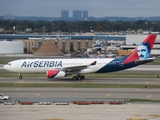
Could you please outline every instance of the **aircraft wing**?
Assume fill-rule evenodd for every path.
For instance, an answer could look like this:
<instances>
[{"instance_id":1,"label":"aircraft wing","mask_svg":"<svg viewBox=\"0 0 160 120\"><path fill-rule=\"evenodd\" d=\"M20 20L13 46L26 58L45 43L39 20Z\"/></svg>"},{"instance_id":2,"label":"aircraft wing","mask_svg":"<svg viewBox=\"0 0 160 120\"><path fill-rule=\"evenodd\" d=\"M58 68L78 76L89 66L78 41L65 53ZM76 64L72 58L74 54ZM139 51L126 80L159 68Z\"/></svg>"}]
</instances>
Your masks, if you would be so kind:
<instances>
[{"instance_id":1,"label":"aircraft wing","mask_svg":"<svg viewBox=\"0 0 160 120\"><path fill-rule=\"evenodd\" d=\"M77 71L78 70L79 71L87 67L89 65L75 65L77 66L72 66L64 67L60 70L67 71L65 70L70 71Z\"/></svg>"},{"instance_id":2,"label":"aircraft wing","mask_svg":"<svg viewBox=\"0 0 160 120\"><path fill-rule=\"evenodd\" d=\"M87 67L92 65L96 65L97 61L95 61L89 64L78 65L70 66L62 67L61 71L62 70L65 71L79 71L85 68L87 68Z\"/></svg>"},{"instance_id":3,"label":"aircraft wing","mask_svg":"<svg viewBox=\"0 0 160 120\"><path fill-rule=\"evenodd\" d=\"M153 61L155 58L147 58L149 59L141 60L137 60L134 62L138 65L149 62Z\"/></svg>"}]
</instances>

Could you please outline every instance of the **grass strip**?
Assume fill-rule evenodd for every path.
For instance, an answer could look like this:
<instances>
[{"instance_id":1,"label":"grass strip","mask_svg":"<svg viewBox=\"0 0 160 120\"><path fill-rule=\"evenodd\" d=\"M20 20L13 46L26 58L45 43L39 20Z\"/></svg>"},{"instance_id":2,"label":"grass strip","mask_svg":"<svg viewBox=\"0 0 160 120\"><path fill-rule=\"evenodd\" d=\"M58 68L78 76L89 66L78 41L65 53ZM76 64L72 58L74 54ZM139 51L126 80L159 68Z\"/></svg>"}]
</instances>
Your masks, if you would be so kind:
<instances>
[{"instance_id":1,"label":"grass strip","mask_svg":"<svg viewBox=\"0 0 160 120\"><path fill-rule=\"evenodd\" d=\"M130 99L130 102L160 102L160 100L156 100L146 99Z\"/></svg>"},{"instance_id":2,"label":"grass strip","mask_svg":"<svg viewBox=\"0 0 160 120\"><path fill-rule=\"evenodd\" d=\"M144 64L147 65L160 65L160 62L158 61L153 61L155 62L151 62Z\"/></svg>"},{"instance_id":3,"label":"grass strip","mask_svg":"<svg viewBox=\"0 0 160 120\"><path fill-rule=\"evenodd\" d=\"M41 83L43 84L37 83L25 83L27 84L21 83L2 83L1 82L0 87L24 87L28 88L26 87L37 88L46 88L44 87L51 88L144 88L145 86L146 85L138 84L98 84L92 83L94 84L82 83L71 84L65 83L59 83L49 84ZM160 85L147 85L147 88L155 88L160 89Z\"/></svg>"}]
</instances>

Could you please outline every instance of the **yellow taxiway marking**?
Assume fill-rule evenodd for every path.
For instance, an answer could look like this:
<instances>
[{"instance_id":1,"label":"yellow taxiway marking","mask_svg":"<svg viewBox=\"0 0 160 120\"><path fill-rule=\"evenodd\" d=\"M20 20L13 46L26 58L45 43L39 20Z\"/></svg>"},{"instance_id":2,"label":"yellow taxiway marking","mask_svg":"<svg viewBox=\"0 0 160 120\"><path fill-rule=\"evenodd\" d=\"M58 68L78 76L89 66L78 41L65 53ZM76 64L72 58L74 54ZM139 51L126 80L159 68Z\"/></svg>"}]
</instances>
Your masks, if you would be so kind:
<instances>
[{"instance_id":1,"label":"yellow taxiway marking","mask_svg":"<svg viewBox=\"0 0 160 120\"><path fill-rule=\"evenodd\" d=\"M139 114L134 114L134 116L142 116Z\"/></svg>"},{"instance_id":2,"label":"yellow taxiway marking","mask_svg":"<svg viewBox=\"0 0 160 120\"><path fill-rule=\"evenodd\" d=\"M110 94L105 95L108 97L112 95Z\"/></svg>"},{"instance_id":3,"label":"yellow taxiway marking","mask_svg":"<svg viewBox=\"0 0 160 120\"><path fill-rule=\"evenodd\" d=\"M79 90L77 87L75 90Z\"/></svg>"},{"instance_id":4,"label":"yellow taxiway marking","mask_svg":"<svg viewBox=\"0 0 160 120\"><path fill-rule=\"evenodd\" d=\"M150 116L156 118L156 117L160 117L160 115L158 114L152 114L148 116Z\"/></svg>"},{"instance_id":5,"label":"yellow taxiway marking","mask_svg":"<svg viewBox=\"0 0 160 120\"><path fill-rule=\"evenodd\" d=\"M125 120L148 120L144 118L145 119L141 118L128 118Z\"/></svg>"},{"instance_id":6,"label":"yellow taxiway marking","mask_svg":"<svg viewBox=\"0 0 160 120\"><path fill-rule=\"evenodd\" d=\"M65 119L57 118L52 118L48 119L40 119L43 120L63 120Z\"/></svg>"},{"instance_id":7,"label":"yellow taxiway marking","mask_svg":"<svg viewBox=\"0 0 160 120\"><path fill-rule=\"evenodd\" d=\"M17 83L23 83L23 80L21 80Z\"/></svg>"},{"instance_id":8,"label":"yellow taxiway marking","mask_svg":"<svg viewBox=\"0 0 160 120\"><path fill-rule=\"evenodd\" d=\"M83 82L82 80L82 83L86 83L85 79Z\"/></svg>"},{"instance_id":9,"label":"yellow taxiway marking","mask_svg":"<svg viewBox=\"0 0 160 120\"><path fill-rule=\"evenodd\" d=\"M153 95L148 95L147 98L149 98Z\"/></svg>"},{"instance_id":10,"label":"yellow taxiway marking","mask_svg":"<svg viewBox=\"0 0 160 120\"><path fill-rule=\"evenodd\" d=\"M149 82L146 82L146 84L149 84Z\"/></svg>"},{"instance_id":11,"label":"yellow taxiway marking","mask_svg":"<svg viewBox=\"0 0 160 120\"><path fill-rule=\"evenodd\" d=\"M14 89L17 90L19 90L19 88Z\"/></svg>"},{"instance_id":12,"label":"yellow taxiway marking","mask_svg":"<svg viewBox=\"0 0 160 120\"><path fill-rule=\"evenodd\" d=\"M137 92L139 92L139 89L136 89Z\"/></svg>"},{"instance_id":13,"label":"yellow taxiway marking","mask_svg":"<svg viewBox=\"0 0 160 120\"><path fill-rule=\"evenodd\" d=\"M41 95L41 93L39 93L34 96L38 96L37 97Z\"/></svg>"}]
</instances>

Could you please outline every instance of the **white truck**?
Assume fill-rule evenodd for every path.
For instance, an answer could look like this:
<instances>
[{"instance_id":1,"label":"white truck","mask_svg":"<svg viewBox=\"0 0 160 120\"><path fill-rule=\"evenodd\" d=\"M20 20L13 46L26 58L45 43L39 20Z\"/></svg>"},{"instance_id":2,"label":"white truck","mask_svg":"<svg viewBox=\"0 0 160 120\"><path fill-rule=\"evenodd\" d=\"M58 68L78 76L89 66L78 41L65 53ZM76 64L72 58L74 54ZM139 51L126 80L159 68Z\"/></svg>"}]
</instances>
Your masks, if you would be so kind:
<instances>
[{"instance_id":1,"label":"white truck","mask_svg":"<svg viewBox=\"0 0 160 120\"><path fill-rule=\"evenodd\" d=\"M1 92L0 95L0 100L6 100L10 99L10 97L2 94Z\"/></svg>"}]
</instances>

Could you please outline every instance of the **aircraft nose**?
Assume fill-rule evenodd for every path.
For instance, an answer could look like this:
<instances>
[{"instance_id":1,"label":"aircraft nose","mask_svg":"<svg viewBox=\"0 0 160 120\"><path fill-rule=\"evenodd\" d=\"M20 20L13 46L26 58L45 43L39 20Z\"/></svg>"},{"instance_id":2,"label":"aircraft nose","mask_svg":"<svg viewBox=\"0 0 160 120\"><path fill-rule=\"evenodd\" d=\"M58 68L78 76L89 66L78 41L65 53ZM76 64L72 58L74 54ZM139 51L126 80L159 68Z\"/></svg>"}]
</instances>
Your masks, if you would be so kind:
<instances>
[{"instance_id":1,"label":"aircraft nose","mask_svg":"<svg viewBox=\"0 0 160 120\"><path fill-rule=\"evenodd\" d=\"M4 65L3 68L4 69L6 70L10 67L8 65Z\"/></svg>"},{"instance_id":2,"label":"aircraft nose","mask_svg":"<svg viewBox=\"0 0 160 120\"><path fill-rule=\"evenodd\" d=\"M4 64L3 69L6 69L6 65L5 66Z\"/></svg>"}]
</instances>

